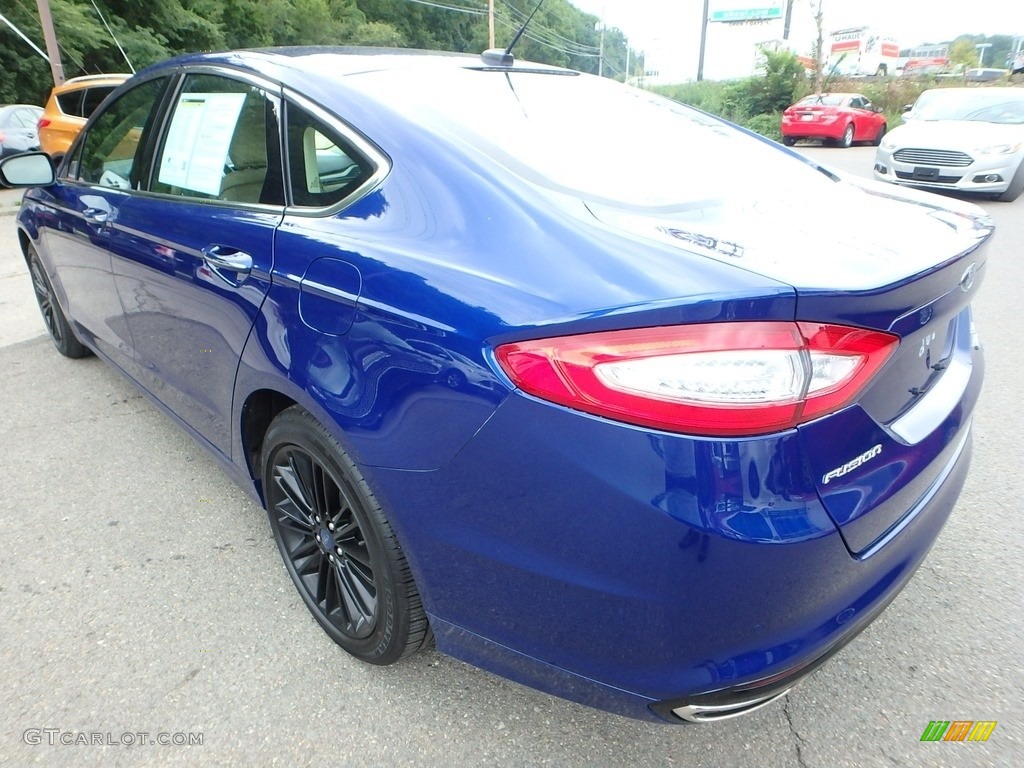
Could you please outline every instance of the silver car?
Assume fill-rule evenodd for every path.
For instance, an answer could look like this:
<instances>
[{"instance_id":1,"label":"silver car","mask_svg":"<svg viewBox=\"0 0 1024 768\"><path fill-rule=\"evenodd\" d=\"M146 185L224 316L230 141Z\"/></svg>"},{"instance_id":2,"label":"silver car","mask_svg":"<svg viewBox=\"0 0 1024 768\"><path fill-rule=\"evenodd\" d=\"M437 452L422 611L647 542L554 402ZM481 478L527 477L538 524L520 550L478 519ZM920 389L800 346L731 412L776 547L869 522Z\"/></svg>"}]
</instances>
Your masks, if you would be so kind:
<instances>
[{"instance_id":1,"label":"silver car","mask_svg":"<svg viewBox=\"0 0 1024 768\"><path fill-rule=\"evenodd\" d=\"M933 88L924 92L905 116L905 124L889 132L882 141L876 153L874 175L876 179L911 186L990 194L1004 201L1014 201L1024 189L1024 88L1002 87Z\"/></svg>"}]
</instances>

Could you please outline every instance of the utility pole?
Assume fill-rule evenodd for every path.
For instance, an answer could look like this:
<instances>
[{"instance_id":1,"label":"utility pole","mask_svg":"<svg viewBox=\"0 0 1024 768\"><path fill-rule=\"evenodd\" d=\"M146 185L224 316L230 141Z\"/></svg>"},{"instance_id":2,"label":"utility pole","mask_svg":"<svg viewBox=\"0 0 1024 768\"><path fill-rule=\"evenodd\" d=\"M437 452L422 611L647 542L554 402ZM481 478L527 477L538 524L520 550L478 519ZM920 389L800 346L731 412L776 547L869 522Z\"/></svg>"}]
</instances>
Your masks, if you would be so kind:
<instances>
[{"instance_id":1,"label":"utility pole","mask_svg":"<svg viewBox=\"0 0 1024 768\"><path fill-rule=\"evenodd\" d=\"M702 19L698 69L696 81L702 81L703 77L706 43L707 29L709 13L709 4L710 0L704 0L703 5L703 12Z\"/></svg>"},{"instance_id":2,"label":"utility pole","mask_svg":"<svg viewBox=\"0 0 1024 768\"><path fill-rule=\"evenodd\" d=\"M603 18L601 24L600 44L599 51L599 66L598 77L603 76L604 53L605 31L605 23Z\"/></svg>"},{"instance_id":3,"label":"utility pole","mask_svg":"<svg viewBox=\"0 0 1024 768\"><path fill-rule=\"evenodd\" d=\"M488 25L489 43L488 48L491 49L495 48L495 4L494 0L489 0L488 9Z\"/></svg>"},{"instance_id":4,"label":"utility pole","mask_svg":"<svg viewBox=\"0 0 1024 768\"><path fill-rule=\"evenodd\" d=\"M64 84L65 78L56 35L49 6L49 0L37 0L37 6L43 31L54 84L59 85Z\"/></svg>"},{"instance_id":5,"label":"utility pole","mask_svg":"<svg viewBox=\"0 0 1024 768\"><path fill-rule=\"evenodd\" d=\"M825 61L825 57L823 51L824 42L823 29L824 27L823 0L818 0L814 18L815 20L817 35L815 46L815 94L820 96L823 90L824 76L823 69Z\"/></svg>"},{"instance_id":6,"label":"utility pole","mask_svg":"<svg viewBox=\"0 0 1024 768\"><path fill-rule=\"evenodd\" d=\"M782 40L788 40L790 32L791 26L793 7L796 0L787 0L785 13L783 35Z\"/></svg>"}]
</instances>

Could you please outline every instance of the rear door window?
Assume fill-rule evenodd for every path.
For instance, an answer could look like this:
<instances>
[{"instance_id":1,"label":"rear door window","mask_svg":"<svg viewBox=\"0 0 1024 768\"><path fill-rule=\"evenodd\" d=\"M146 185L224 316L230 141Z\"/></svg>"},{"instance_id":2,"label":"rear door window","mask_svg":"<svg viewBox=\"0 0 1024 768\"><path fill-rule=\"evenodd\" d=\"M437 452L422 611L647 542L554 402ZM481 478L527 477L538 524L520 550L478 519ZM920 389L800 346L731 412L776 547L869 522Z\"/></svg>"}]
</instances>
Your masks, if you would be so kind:
<instances>
[{"instance_id":1,"label":"rear door window","mask_svg":"<svg viewBox=\"0 0 1024 768\"><path fill-rule=\"evenodd\" d=\"M284 205L283 180L278 122L278 100L259 87L242 81L211 74L188 75L176 98L156 165L156 177L151 191L182 197L254 204Z\"/></svg>"}]
</instances>

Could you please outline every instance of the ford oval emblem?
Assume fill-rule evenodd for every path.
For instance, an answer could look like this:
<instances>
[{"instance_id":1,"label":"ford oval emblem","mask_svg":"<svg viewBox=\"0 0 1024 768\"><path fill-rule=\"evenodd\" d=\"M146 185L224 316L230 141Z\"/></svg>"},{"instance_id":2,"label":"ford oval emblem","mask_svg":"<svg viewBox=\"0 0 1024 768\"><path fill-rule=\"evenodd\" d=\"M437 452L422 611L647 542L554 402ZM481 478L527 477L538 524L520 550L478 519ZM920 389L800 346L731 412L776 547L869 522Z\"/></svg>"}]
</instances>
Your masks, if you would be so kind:
<instances>
[{"instance_id":1,"label":"ford oval emblem","mask_svg":"<svg viewBox=\"0 0 1024 768\"><path fill-rule=\"evenodd\" d=\"M972 263L967 267L962 276L959 284L962 291L966 293L973 287L977 270L976 263Z\"/></svg>"}]
</instances>

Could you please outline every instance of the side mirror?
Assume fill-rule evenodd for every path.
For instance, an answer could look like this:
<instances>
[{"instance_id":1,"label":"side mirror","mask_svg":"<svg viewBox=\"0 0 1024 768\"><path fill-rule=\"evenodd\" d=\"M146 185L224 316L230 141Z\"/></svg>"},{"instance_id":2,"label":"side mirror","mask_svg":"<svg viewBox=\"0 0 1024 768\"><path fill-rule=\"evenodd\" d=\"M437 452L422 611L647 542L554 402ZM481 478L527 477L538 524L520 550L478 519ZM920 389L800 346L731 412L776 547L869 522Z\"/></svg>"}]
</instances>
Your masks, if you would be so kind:
<instances>
[{"instance_id":1,"label":"side mirror","mask_svg":"<svg viewBox=\"0 0 1024 768\"><path fill-rule=\"evenodd\" d=\"M53 162L47 154L42 152L30 152L8 157L0 161L0 182L4 187L13 188L48 186L54 183L55 173Z\"/></svg>"},{"instance_id":2,"label":"side mirror","mask_svg":"<svg viewBox=\"0 0 1024 768\"><path fill-rule=\"evenodd\" d=\"M909 112L913 109L913 105L911 104L906 104L902 109L903 114L905 114Z\"/></svg>"}]
</instances>

